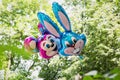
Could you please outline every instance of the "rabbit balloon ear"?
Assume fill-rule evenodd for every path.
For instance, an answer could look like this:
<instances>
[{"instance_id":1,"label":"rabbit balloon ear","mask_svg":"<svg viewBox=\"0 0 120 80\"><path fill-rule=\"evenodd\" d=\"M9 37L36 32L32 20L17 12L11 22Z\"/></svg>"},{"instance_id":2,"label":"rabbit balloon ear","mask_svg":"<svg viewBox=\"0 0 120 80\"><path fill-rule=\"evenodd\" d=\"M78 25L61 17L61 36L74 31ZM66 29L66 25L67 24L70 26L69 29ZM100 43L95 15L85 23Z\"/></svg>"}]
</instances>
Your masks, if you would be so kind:
<instances>
[{"instance_id":1,"label":"rabbit balloon ear","mask_svg":"<svg viewBox=\"0 0 120 80\"><path fill-rule=\"evenodd\" d=\"M49 16L41 12L40 12L37 14L38 18L44 27L52 34L57 37L61 37L60 36L61 33L57 25L53 22Z\"/></svg>"},{"instance_id":2,"label":"rabbit balloon ear","mask_svg":"<svg viewBox=\"0 0 120 80\"><path fill-rule=\"evenodd\" d=\"M62 7L63 6L61 6L56 2L55 1L52 5L52 7L54 14L56 18L60 24L65 30L67 33L67 31L71 31L71 26L70 21L65 11Z\"/></svg>"}]
</instances>

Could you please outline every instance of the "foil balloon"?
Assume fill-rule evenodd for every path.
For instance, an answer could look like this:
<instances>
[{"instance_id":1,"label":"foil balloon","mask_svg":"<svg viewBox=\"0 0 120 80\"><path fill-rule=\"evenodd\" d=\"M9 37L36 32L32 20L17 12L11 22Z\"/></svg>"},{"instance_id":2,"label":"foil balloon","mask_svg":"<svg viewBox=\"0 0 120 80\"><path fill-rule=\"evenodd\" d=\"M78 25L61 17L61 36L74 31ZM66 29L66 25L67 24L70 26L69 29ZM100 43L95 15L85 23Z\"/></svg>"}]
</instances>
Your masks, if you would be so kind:
<instances>
[{"instance_id":1,"label":"foil balloon","mask_svg":"<svg viewBox=\"0 0 120 80\"><path fill-rule=\"evenodd\" d=\"M56 2L55 1L52 5L52 9L55 16L57 20L65 31L66 32L61 32L56 23L54 22L53 21L49 16L44 13L40 12L39 11L37 15L38 17L38 18L43 26L47 29L46 30L57 38L59 38L61 47L58 49L60 55L67 56L75 55L79 55L84 46L85 46L86 42L86 36L83 34L77 34L71 30L71 25L70 20L68 16L63 7ZM44 44L43 42L42 44ZM55 50L55 47L54 48Z\"/></svg>"},{"instance_id":2,"label":"foil balloon","mask_svg":"<svg viewBox=\"0 0 120 80\"><path fill-rule=\"evenodd\" d=\"M32 36L28 36L30 37L25 38L24 42L24 46L27 51L34 52L34 53L38 52L38 49L36 47L37 43L36 45L37 39Z\"/></svg>"},{"instance_id":3,"label":"foil balloon","mask_svg":"<svg viewBox=\"0 0 120 80\"><path fill-rule=\"evenodd\" d=\"M34 52L39 52L39 54L42 58L49 59L56 55L57 53L58 55L58 48L60 48L60 43L59 39L58 39L54 36L49 33L44 27L45 26L41 26L43 25L39 23L38 26L38 30L39 30L41 34L42 35L37 38L38 39L31 37L27 37L24 41L24 45L27 50Z\"/></svg>"},{"instance_id":4,"label":"foil balloon","mask_svg":"<svg viewBox=\"0 0 120 80\"><path fill-rule=\"evenodd\" d=\"M47 59L51 58L55 55L58 54L58 49L60 45L60 43L59 39L58 39L54 36L49 33L44 27L44 25L43 27L40 23L38 26L38 27L40 31L41 33L42 31L42 36L39 37L37 43L37 47L39 51L40 56Z\"/></svg>"}]
</instances>

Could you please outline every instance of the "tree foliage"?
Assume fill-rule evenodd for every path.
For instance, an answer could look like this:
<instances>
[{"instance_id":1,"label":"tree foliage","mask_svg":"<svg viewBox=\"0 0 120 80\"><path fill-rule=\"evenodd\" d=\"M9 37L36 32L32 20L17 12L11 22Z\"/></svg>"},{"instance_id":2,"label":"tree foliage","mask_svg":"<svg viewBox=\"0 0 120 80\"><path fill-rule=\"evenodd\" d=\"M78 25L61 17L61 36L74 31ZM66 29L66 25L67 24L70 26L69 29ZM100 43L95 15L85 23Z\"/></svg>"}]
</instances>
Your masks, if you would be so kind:
<instances>
[{"instance_id":1,"label":"tree foliage","mask_svg":"<svg viewBox=\"0 0 120 80\"><path fill-rule=\"evenodd\" d=\"M83 80L93 80L97 79L106 80L111 80L111 78L114 80L119 80L120 78L120 23L120 1L118 0L66 0L61 4L66 10L71 21L72 25L72 30L77 33L82 33L86 34L87 38L87 43L85 47L81 52L82 58L74 56L68 57L60 57L56 55L56 56L49 60L40 59L42 58L37 54L33 54L29 52L26 51L23 46L23 41L25 37L32 35L36 37L40 35L38 30L37 29L38 20L37 16L37 12L42 11L49 15L56 22L57 22L54 16L52 11L50 2L46 0L1 0L0 3L0 70L4 70L3 74L4 76L3 78L0 76L1 79L10 80L22 80L20 79L27 80L36 80L40 78L42 78L46 80L74 80L77 75L77 78L83 77ZM34 75L33 77L34 71L39 71ZM93 73L95 72L92 70L96 70L97 73Z\"/></svg>"}]
</instances>

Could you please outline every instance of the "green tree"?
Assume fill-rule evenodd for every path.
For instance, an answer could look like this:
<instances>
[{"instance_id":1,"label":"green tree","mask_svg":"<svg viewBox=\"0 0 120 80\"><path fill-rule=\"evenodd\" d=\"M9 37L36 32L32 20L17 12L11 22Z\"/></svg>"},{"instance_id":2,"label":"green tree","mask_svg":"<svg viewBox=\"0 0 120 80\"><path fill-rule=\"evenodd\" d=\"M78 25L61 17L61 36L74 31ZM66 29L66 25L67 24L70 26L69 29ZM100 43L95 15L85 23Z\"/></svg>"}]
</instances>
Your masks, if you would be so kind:
<instances>
[{"instance_id":1,"label":"green tree","mask_svg":"<svg viewBox=\"0 0 120 80\"><path fill-rule=\"evenodd\" d=\"M51 4L46 0L37 0L39 1L33 0L1 0L0 5L0 70L4 70L3 76L4 75L4 80L22 80L20 79L27 80L31 80L35 79L42 78L46 80L74 80L76 76L76 74L78 78L83 77L83 80L93 80L97 79L104 80L109 80L113 77L113 80L119 80L120 78L120 68L119 70L120 64L120 5L120 1L118 0L81 0L66 0L60 5L63 5L67 12L72 24L72 28L74 32L78 33L82 33L86 34L87 38L87 43L85 47L82 51L81 54L83 56L82 60L80 57L73 56L67 57L60 57L56 55L56 56L49 60L45 60L40 58L37 54L32 54L29 52L25 51L24 47L23 46L23 40L28 36L32 35L36 37L40 35L38 30L37 29L38 20L37 16L37 12L42 11L46 12L55 22L57 22L54 16L51 8ZM38 76L34 77L35 76L31 77L36 69L37 72L38 70ZM29 65L27 66L26 67L26 63L29 62ZM93 73L94 71L91 70L96 70L97 73ZM91 71L92 75L91 75L89 71Z\"/></svg>"}]
</instances>

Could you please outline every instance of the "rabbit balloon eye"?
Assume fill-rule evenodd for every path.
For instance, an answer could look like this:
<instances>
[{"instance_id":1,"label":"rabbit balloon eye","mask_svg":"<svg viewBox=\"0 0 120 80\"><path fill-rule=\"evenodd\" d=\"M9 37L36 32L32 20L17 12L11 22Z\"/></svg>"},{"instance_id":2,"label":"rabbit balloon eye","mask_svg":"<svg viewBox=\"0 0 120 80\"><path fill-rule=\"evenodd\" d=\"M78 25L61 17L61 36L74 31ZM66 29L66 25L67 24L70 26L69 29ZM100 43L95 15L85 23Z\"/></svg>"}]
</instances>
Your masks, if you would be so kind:
<instances>
[{"instance_id":1,"label":"rabbit balloon eye","mask_svg":"<svg viewBox=\"0 0 120 80\"><path fill-rule=\"evenodd\" d=\"M70 38L72 39L73 43L76 43L77 41L75 37Z\"/></svg>"},{"instance_id":2,"label":"rabbit balloon eye","mask_svg":"<svg viewBox=\"0 0 120 80\"><path fill-rule=\"evenodd\" d=\"M65 45L68 47L70 47L71 46L68 41L65 41Z\"/></svg>"}]
</instances>

